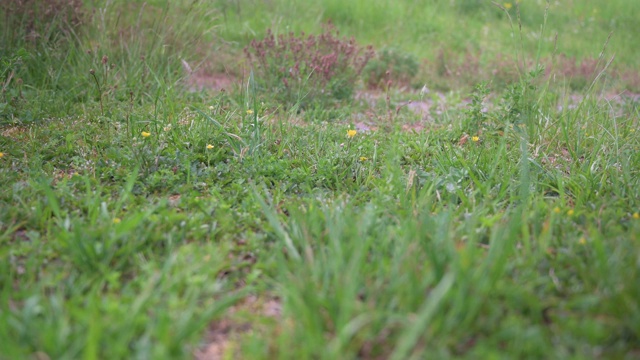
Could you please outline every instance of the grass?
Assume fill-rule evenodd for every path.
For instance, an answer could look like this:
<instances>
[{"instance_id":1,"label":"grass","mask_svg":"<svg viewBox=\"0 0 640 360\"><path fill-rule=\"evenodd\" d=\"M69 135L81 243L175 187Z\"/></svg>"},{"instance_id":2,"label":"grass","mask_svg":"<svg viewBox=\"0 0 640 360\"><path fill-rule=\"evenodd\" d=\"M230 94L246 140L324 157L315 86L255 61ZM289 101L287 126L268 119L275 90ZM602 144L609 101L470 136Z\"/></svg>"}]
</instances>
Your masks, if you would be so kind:
<instances>
[{"instance_id":1,"label":"grass","mask_svg":"<svg viewBox=\"0 0 640 360\"><path fill-rule=\"evenodd\" d=\"M371 44L379 48L392 44L427 64L414 82L419 88L426 84L431 88L449 90L484 80L497 83L512 82L515 76L504 70L515 68L515 56L523 56L527 61L540 56L550 64L554 53L563 54L567 59L556 64L560 68L569 69L587 59L597 59L610 33L614 33L607 52L608 57L615 54L619 71L630 76L638 66L638 58L634 52L638 40L626 29L636 26L640 13L640 5L627 1L618 1L596 4L579 1L568 4L542 1L496 2L477 0L451 2L415 1L378 1L373 5L366 1L358 0L349 1L323 0L308 4L293 0L276 0L268 3L250 0L239 0L232 6L222 6L223 22L220 31L225 38L243 44L254 38L263 36L268 27L278 33L297 32L318 33L325 21L332 21L345 35L354 36L363 44ZM635 77L621 81L628 89L638 92L638 81ZM540 30L546 12L552 14L547 17L544 34ZM504 11L507 4L511 6L508 12L513 24L508 19ZM593 77L595 69L588 69L589 77ZM578 74L567 74L569 80ZM579 87L584 84L579 82L573 86ZM522 71L527 67L520 64Z\"/></svg>"},{"instance_id":2,"label":"grass","mask_svg":"<svg viewBox=\"0 0 640 360\"><path fill-rule=\"evenodd\" d=\"M581 3L550 7L545 37L558 30L558 50L579 59L598 57L610 30L616 30L595 72L581 79L585 86L572 87L570 78L548 76L532 67L537 53L550 60L553 49L548 41L527 39L543 23L544 5L521 4L522 47L515 15L515 41L506 15L480 2L423 4L419 2L316 2L309 8L300 2L276 0L269 10L263 2L152 3L144 7L117 2L84 4L96 16L84 26L53 29L47 42L20 41L23 28L1 35L0 71L3 87L0 120L0 359L43 358L63 359L266 358L470 358L636 358L640 349L640 267L640 167L637 99L604 97L629 85L616 78L614 68L637 67L629 42L638 41L621 25L636 21L637 6L625 1L610 1L593 9ZM527 63L515 80L496 87L472 86L480 71L441 95L388 88L371 106L359 100L328 108L290 109L262 94L230 63L242 83L225 91L188 91L183 63L221 69L217 59L232 59L253 38L261 38L267 29L317 31L329 17L340 30L376 47L392 44L423 60L421 81L440 52L463 58L470 45L479 47L485 55L517 52ZM428 123L404 105L408 100L429 102L431 109ZM479 30L491 19L491 42ZM579 27L592 11L596 26ZM616 52L616 64L605 69L610 53ZM421 131L405 131L410 124L420 125Z\"/></svg>"}]
</instances>

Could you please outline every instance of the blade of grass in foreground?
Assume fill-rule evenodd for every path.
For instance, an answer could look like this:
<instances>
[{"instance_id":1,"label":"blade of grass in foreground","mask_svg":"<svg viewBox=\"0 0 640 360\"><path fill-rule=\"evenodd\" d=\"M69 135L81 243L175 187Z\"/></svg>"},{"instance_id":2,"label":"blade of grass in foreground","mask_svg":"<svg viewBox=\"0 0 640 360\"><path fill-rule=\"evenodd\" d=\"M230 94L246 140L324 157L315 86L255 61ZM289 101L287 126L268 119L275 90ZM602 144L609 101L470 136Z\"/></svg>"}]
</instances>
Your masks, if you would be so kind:
<instances>
[{"instance_id":1,"label":"blade of grass in foreground","mask_svg":"<svg viewBox=\"0 0 640 360\"><path fill-rule=\"evenodd\" d=\"M399 339L398 345L389 359L400 360L407 359L411 350L416 344L420 336L428 326L430 321L444 298L450 290L455 280L455 275L452 273L447 273L438 284L431 293L429 297L423 305L418 314L413 325L409 327Z\"/></svg>"}]
</instances>

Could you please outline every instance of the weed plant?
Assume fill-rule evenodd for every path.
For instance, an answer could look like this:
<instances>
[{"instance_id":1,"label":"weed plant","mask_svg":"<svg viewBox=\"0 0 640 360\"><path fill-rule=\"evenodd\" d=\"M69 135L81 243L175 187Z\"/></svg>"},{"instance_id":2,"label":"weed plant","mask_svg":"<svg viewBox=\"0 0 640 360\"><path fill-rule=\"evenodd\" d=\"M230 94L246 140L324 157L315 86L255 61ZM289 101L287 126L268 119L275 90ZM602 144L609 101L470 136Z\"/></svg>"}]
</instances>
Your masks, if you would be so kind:
<instances>
[{"instance_id":1,"label":"weed plant","mask_svg":"<svg viewBox=\"0 0 640 360\"><path fill-rule=\"evenodd\" d=\"M305 109L312 105L330 107L337 103L350 101L353 97L360 74L374 53L372 47L362 48L352 39L340 38L339 34L331 24L327 24L320 35L306 35L302 33L299 37L293 33L276 35L268 29L265 39L255 40L245 49L245 53L251 61L260 92L269 94L288 107L295 105Z\"/></svg>"}]
</instances>

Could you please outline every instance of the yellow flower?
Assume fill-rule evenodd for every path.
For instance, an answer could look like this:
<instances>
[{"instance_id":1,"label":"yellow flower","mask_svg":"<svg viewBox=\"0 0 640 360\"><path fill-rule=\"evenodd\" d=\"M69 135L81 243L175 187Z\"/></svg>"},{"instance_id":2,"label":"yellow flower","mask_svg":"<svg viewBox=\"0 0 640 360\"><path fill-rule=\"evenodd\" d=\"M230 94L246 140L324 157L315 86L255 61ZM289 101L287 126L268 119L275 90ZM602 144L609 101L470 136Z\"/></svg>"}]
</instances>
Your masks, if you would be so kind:
<instances>
[{"instance_id":1,"label":"yellow flower","mask_svg":"<svg viewBox=\"0 0 640 360\"><path fill-rule=\"evenodd\" d=\"M214 146L210 144L209 143L206 147L208 150L209 148L209 150L214 148Z\"/></svg>"},{"instance_id":2,"label":"yellow flower","mask_svg":"<svg viewBox=\"0 0 640 360\"><path fill-rule=\"evenodd\" d=\"M116 217L116 218L113 219L113 224L119 224L121 221L121 219Z\"/></svg>"},{"instance_id":3,"label":"yellow flower","mask_svg":"<svg viewBox=\"0 0 640 360\"><path fill-rule=\"evenodd\" d=\"M553 209L554 213L559 214L561 211L562 210L558 207L556 207Z\"/></svg>"},{"instance_id":4,"label":"yellow flower","mask_svg":"<svg viewBox=\"0 0 640 360\"><path fill-rule=\"evenodd\" d=\"M508 2L503 4L504 8L508 10L512 8L512 4Z\"/></svg>"},{"instance_id":5,"label":"yellow flower","mask_svg":"<svg viewBox=\"0 0 640 360\"><path fill-rule=\"evenodd\" d=\"M249 115L251 115L255 112L254 111L250 109L245 112Z\"/></svg>"},{"instance_id":6,"label":"yellow flower","mask_svg":"<svg viewBox=\"0 0 640 360\"><path fill-rule=\"evenodd\" d=\"M567 211L567 215L570 216L574 215L574 211L575 210L571 209Z\"/></svg>"},{"instance_id":7,"label":"yellow flower","mask_svg":"<svg viewBox=\"0 0 640 360\"><path fill-rule=\"evenodd\" d=\"M357 133L357 131L355 130L350 129L348 130L347 131L347 137L349 138L353 138Z\"/></svg>"},{"instance_id":8,"label":"yellow flower","mask_svg":"<svg viewBox=\"0 0 640 360\"><path fill-rule=\"evenodd\" d=\"M586 240L585 237L581 237L578 241L580 245L584 245L586 244Z\"/></svg>"},{"instance_id":9,"label":"yellow flower","mask_svg":"<svg viewBox=\"0 0 640 360\"><path fill-rule=\"evenodd\" d=\"M141 133L142 137L144 137L145 138L150 136L151 134L148 132L142 131Z\"/></svg>"},{"instance_id":10,"label":"yellow flower","mask_svg":"<svg viewBox=\"0 0 640 360\"><path fill-rule=\"evenodd\" d=\"M0 158L4 157L4 153L2 152L0 152Z\"/></svg>"},{"instance_id":11,"label":"yellow flower","mask_svg":"<svg viewBox=\"0 0 640 360\"><path fill-rule=\"evenodd\" d=\"M479 137L477 136L473 136L472 139L473 142L477 142L479 141Z\"/></svg>"},{"instance_id":12,"label":"yellow flower","mask_svg":"<svg viewBox=\"0 0 640 360\"><path fill-rule=\"evenodd\" d=\"M638 212L634 212L636 213L633 213L632 217L634 218L632 219L640 219L640 214Z\"/></svg>"},{"instance_id":13,"label":"yellow flower","mask_svg":"<svg viewBox=\"0 0 640 360\"><path fill-rule=\"evenodd\" d=\"M368 158L363 156L362 156L358 159L363 162L367 160L368 160Z\"/></svg>"}]
</instances>

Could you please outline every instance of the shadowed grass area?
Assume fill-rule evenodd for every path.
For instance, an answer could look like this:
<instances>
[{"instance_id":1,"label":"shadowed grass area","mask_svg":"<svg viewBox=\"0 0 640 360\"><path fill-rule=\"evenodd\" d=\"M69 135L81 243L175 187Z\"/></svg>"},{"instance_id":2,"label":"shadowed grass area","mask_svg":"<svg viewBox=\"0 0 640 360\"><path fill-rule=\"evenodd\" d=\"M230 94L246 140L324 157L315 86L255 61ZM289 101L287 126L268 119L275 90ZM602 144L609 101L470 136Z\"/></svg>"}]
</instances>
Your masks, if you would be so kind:
<instances>
[{"instance_id":1,"label":"shadowed grass area","mask_svg":"<svg viewBox=\"0 0 640 360\"><path fill-rule=\"evenodd\" d=\"M593 7L583 2L551 6L544 24L545 3L521 3L520 34L516 3L497 6L481 2L300 2L277 0L201 3L151 2L145 5L116 2L85 3L82 26L62 22L48 29L48 41L30 41L26 14L17 20L3 9L1 29L14 20L15 32L1 34L0 69L3 91L0 101L0 350L0 358L110 359L239 358L405 359L412 358L633 358L640 349L639 269L640 199L639 114L637 97L607 95L620 86L607 54L578 81L535 66L538 47L543 61L552 55L551 40L535 38L545 23L545 38L558 29L558 50L581 61L598 57L610 30L616 30L607 47L623 68L637 65L625 41L636 41L623 24L634 24L637 7L629 2L613 1ZM366 90L367 75L352 78L355 96L309 106L282 103L275 92L283 78L278 66L270 69L273 80L242 70L240 50L253 39L261 40L267 30L318 32L328 18L344 34L355 35L359 43L391 48L375 66L422 59L414 83L430 73L428 62L443 58L440 81L456 81L448 93L392 88L382 74L376 89ZM498 54L517 53L525 62L511 80L486 71L495 88L462 77L447 58L463 59L478 50L489 59ZM221 71L227 66L241 81L223 90L190 90L198 70ZM299 98L312 100L325 89L300 80ZM514 19L514 39L504 9ZM426 107L425 113L415 111L414 104Z\"/></svg>"}]
</instances>

